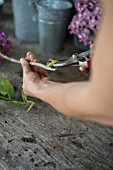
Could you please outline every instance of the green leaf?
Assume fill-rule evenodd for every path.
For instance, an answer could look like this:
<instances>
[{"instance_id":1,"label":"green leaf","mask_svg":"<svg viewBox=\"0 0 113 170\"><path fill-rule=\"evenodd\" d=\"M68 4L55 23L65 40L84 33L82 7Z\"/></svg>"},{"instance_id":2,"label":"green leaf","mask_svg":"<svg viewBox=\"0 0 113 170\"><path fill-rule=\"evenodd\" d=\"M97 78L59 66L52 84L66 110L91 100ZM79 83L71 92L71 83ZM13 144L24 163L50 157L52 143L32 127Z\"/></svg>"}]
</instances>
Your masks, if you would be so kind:
<instances>
[{"instance_id":1,"label":"green leaf","mask_svg":"<svg viewBox=\"0 0 113 170\"><path fill-rule=\"evenodd\" d=\"M8 95L7 94L6 90L2 84L0 84L0 94L6 96L4 95Z\"/></svg>"},{"instance_id":2,"label":"green leaf","mask_svg":"<svg viewBox=\"0 0 113 170\"><path fill-rule=\"evenodd\" d=\"M49 60L46 65L47 67L51 67L59 61L57 60L49 59Z\"/></svg>"},{"instance_id":3,"label":"green leaf","mask_svg":"<svg viewBox=\"0 0 113 170\"><path fill-rule=\"evenodd\" d=\"M22 88L22 92L21 93L23 101L27 102L27 97L24 92Z\"/></svg>"},{"instance_id":4,"label":"green leaf","mask_svg":"<svg viewBox=\"0 0 113 170\"><path fill-rule=\"evenodd\" d=\"M2 77L2 79L0 83L0 95L1 93L0 98L0 100L10 103L8 102L13 103L14 103L19 106L24 106L28 107L27 112L29 112L34 105L35 103L31 101L29 101L27 100L27 96L25 94L23 90L22 90L21 94L22 98L22 100L16 100L12 98L11 98L14 94L14 89L12 85L9 81L10 80L8 80L4 77Z\"/></svg>"},{"instance_id":5,"label":"green leaf","mask_svg":"<svg viewBox=\"0 0 113 170\"><path fill-rule=\"evenodd\" d=\"M2 77L0 84L0 93L3 95L8 95L10 97L14 95L14 89L12 85L9 80L8 80L4 77Z\"/></svg>"}]
</instances>

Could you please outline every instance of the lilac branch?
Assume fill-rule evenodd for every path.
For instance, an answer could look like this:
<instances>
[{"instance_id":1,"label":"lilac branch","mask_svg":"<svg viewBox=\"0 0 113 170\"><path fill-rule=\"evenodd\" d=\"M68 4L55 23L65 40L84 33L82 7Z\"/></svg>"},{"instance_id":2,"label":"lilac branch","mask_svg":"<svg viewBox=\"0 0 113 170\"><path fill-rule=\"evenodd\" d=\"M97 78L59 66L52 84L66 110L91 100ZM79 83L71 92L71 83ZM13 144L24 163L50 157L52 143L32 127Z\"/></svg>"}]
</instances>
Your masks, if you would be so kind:
<instances>
[{"instance_id":1,"label":"lilac branch","mask_svg":"<svg viewBox=\"0 0 113 170\"><path fill-rule=\"evenodd\" d=\"M51 71L55 71L56 69L57 68L52 68L48 67L45 65L41 63L29 62L30 65L37 66L45 69ZM16 59L12 58L9 57L0 52L0 57L1 57L12 62L20 64L20 61Z\"/></svg>"}]
</instances>

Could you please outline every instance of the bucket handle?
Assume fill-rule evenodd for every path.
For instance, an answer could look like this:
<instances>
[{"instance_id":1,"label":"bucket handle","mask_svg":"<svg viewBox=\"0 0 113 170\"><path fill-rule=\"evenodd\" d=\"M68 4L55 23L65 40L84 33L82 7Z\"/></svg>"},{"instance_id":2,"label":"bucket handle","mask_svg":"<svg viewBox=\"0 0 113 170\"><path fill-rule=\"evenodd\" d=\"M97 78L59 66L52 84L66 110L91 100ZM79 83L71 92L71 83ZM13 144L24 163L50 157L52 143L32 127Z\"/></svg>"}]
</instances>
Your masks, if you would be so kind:
<instances>
[{"instance_id":1,"label":"bucket handle","mask_svg":"<svg viewBox=\"0 0 113 170\"><path fill-rule=\"evenodd\" d=\"M36 3L34 2L33 1L32 5L36 13L37 12L38 14L38 11L36 7Z\"/></svg>"}]
</instances>

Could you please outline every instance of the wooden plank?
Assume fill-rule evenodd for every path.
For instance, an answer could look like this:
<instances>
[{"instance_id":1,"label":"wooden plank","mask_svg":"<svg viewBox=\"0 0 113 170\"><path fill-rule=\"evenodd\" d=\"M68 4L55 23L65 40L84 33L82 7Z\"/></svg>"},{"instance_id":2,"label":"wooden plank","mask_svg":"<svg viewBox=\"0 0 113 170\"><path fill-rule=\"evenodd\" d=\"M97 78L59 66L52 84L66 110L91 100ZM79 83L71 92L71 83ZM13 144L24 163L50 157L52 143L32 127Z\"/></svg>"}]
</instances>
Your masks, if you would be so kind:
<instances>
[{"instance_id":1,"label":"wooden plank","mask_svg":"<svg viewBox=\"0 0 113 170\"><path fill-rule=\"evenodd\" d=\"M57 112L50 106L42 102L37 100L36 108L28 113L12 104L7 105L1 102L0 105L0 141L0 168L5 170L22 169L28 170L31 169L63 169L61 168L70 169L75 169L79 170L83 169L86 170L91 169L108 170L106 169L113 170L113 128L102 126L96 124L74 120L68 117L63 116Z\"/></svg>"}]
</instances>

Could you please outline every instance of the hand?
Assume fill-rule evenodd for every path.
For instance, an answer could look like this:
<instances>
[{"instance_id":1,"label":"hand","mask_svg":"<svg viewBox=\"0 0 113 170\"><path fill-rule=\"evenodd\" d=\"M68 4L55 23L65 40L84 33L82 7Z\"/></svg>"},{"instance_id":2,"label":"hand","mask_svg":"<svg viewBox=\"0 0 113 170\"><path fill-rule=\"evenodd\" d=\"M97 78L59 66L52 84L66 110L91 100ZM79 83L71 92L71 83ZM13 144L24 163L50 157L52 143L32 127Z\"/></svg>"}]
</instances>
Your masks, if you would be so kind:
<instances>
[{"instance_id":1,"label":"hand","mask_svg":"<svg viewBox=\"0 0 113 170\"><path fill-rule=\"evenodd\" d=\"M30 67L29 62L39 62L38 58L37 60L36 57L32 52L28 52L25 59L24 58L20 59L21 64L23 69L23 89L26 95L34 97L36 97L36 96L37 87L39 90L40 86L39 86L42 81L44 82L45 85L47 80L48 82L51 78L48 75L47 71L45 69L35 66L31 66ZM38 86L37 85L38 82Z\"/></svg>"},{"instance_id":2,"label":"hand","mask_svg":"<svg viewBox=\"0 0 113 170\"><path fill-rule=\"evenodd\" d=\"M90 69L82 66L78 69L81 71L87 76L89 75ZM90 47L93 52L94 49L94 45L93 43Z\"/></svg>"}]
</instances>

